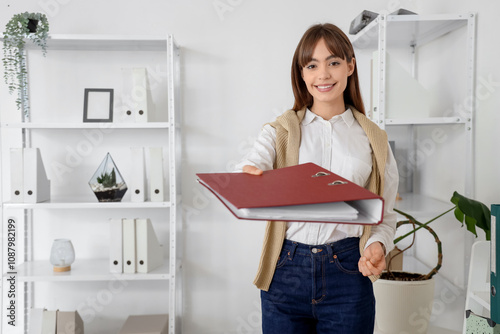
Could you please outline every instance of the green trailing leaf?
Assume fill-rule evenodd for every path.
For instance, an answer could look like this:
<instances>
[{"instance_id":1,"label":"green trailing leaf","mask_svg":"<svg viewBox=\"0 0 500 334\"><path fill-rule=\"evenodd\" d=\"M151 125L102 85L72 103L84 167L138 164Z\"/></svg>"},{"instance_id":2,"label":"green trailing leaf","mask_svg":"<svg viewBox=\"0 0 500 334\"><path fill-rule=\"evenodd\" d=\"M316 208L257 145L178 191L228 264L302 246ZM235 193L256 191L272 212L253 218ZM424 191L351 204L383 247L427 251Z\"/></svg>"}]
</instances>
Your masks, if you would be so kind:
<instances>
[{"instance_id":1,"label":"green trailing leaf","mask_svg":"<svg viewBox=\"0 0 500 334\"><path fill-rule=\"evenodd\" d=\"M455 212L455 216L461 223L466 225L467 229L477 237L476 228L480 228L485 232L486 240L491 240L491 213L487 206L478 201L470 199L462 195L455 191L450 201L456 205Z\"/></svg>"}]
</instances>

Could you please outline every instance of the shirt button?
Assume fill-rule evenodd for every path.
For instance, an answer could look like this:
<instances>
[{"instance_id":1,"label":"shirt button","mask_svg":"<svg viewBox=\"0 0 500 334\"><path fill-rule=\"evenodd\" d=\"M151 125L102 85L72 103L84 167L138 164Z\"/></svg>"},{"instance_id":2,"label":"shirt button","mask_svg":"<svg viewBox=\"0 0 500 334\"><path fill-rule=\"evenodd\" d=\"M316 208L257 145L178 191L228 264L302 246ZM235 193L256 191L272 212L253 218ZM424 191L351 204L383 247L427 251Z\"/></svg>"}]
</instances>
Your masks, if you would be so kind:
<instances>
[{"instance_id":1,"label":"shirt button","mask_svg":"<svg viewBox=\"0 0 500 334\"><path fill-rule=\"evenodd\" d=\"M316 248L312 248L312 250L310 250L314 253L317 253L318 251L318 249Z\"/></svg>"}]
</instances>

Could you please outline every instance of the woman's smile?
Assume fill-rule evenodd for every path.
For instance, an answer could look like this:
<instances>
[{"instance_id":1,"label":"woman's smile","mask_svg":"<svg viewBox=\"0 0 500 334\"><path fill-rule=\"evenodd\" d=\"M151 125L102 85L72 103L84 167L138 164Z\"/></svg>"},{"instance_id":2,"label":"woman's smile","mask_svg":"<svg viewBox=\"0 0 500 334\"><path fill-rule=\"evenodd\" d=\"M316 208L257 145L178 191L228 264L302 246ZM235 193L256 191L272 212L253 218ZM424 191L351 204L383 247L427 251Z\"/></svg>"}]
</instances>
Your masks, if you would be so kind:
<instances>
[{"instance_id":1,"label":"woman's smile","mask_svg":"<svg viewBox=\"0 0 500 334\"><path fill-rule=\"evenodd\" d=\"M320 92L328 92L332 90L335 84L323 84L321 85L315 85L316 89Z\"/></svg>"}]
</instances>

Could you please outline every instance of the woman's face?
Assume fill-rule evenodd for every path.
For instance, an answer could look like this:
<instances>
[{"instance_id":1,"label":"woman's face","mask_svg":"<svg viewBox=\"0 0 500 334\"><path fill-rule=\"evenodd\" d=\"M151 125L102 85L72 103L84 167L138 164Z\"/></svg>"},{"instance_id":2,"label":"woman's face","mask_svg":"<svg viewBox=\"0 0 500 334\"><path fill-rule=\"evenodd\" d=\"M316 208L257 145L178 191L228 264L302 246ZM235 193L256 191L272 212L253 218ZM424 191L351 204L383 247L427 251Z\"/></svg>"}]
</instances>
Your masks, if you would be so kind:
<instances>
[{"instance_id":1,"label":"woman's face","mask_svg":"<svg viewBox=\"0 0 500 334\"><path fill-rule=\"evenodd\" d=\"M302 68L302 77L310 94L313 96L313 105L312 110L316 107L323 107L328 106L340 108L344 108L344 104L343 93L346 88L348 77L353 73L355 64L355 58L349 63L345 60L331 53L328 49L324 40L322 39L317 43L313 52L312 59L306 66Z\"/></svg>"}]
</instances>

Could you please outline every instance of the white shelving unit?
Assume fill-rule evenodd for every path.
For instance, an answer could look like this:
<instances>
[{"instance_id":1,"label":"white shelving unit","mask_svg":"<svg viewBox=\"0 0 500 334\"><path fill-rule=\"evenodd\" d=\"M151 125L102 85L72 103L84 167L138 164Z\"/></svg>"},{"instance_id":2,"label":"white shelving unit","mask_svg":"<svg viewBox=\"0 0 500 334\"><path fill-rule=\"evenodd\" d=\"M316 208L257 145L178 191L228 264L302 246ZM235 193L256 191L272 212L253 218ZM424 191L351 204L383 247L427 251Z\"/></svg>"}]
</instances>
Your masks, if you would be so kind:
<instances>
[{"instance_id":1,"label":"white shelving unit","mask_svg":"<svg viewBox=\"0 0 500 334\"><path fill-rule=\"evenodd\" d=\"M180 57L179 50L172 35L150 37L146 36L68 35L52 35L47 44L49 58L51 51L91 51L128 54L132 52L139 52L143 55L150 51L162 54L162 64L166 69L167 90L161 93L169 98L164 108L158 108L157 113L168 114L165 121L138 123L115 122L111 123L98 123L39 121L31 122L29 117L20 122L0 122L0 142L5 140L5 132L17 131L22 140L23 147L36 147L36 139L50 137L61 132L73 133L87 129L117 129L108 136L123 137L147 134L157 138L150 146L162 146L169 156L164 158L164 168L167 176L164 202L133 202L129 201L115 202L99 202L93 197L83 196L71 197L52 192L50 201L32 204L24 203L11 203L2 197L1 208L4 223L13 212L22 212L22 230L24 235L17 235L17 243L23 245L22 249L17 248L16 254L18 265L14 268L7 266L7 240L3 237L0 255L2 258L2 287L8 287L7 278L14 273L17 281L16 300L25 310L17 310L17 328L22 327L21 333L28 333L29 309L35 304L34 295L37 282L67 282L81 284L88 284L92 282L119 280L142 282L159 281L168 293L168 309L158 309L155 313L169 313L169 334L180 333L181 299L181 256L179 235L182 231L180 180L181 169L180 116ZM138 216L147 216L149 211L165 217L168 227L161 229L169 231L157 236L164 245L168 253L162 266L146 274L110 274L107 254L103 254L104 258L78 259L71 271L63 273L54 273L48 260L33 260L35 257L33 244L37 242L33 227L38 223L38 212L59 212L69 210L76 215L84 215L91 212L113 212L115 216L124 210ZM2 288L1 331L7 333L12 332L12 327L7 324L7 308L11 300ZM81 110L68 110L66 114L76 114L72 119L81 119ZM9 152L5 152L5 141L0 152L2 159L9 159ZM4 106L2 112L11 111L21 112L13 106ZM10 176L3 173L1 179L3 189ZM31 113L35 115L37 107L31 104ZM130 304L152 302L131 300ZM7 231L7 224L2 224L4 236ZM31 50L28 43L26 52L29 58ZM60 147L52 147L51 150L63 149L63 142ZM86 176L82 176L81 183L87 183ZM37 306L43 305L43 301L36 300ZM50 162L44 161L45 166ZM108 226L105 220L104 226Z\"/></svg>"},{"instance_id":2,"label":"white shelving unit","mask_svg":"<svg viewBox=\"0 0 500 334\"><path fill-rule=\"evenodd\" d=\"M417 148L420 133L428 133L437 128L457 134L464 143L461 154L464 158L464 176L458 176L458 171L454 176L458 187L463 186L465 196L474 198L474 121L476 104L475 87L476 13L461 14L415 15L399 15L381 14L351 39L357 55L359 65L360 54L371 59L372 63L371 92L372 99L368 114L379 127L388 131L390 141L393 134L396 138L396 152L400 143L407 152L404 156L404 161L417 161ZM444 65L444 69L428 62L429 50L438 50L437 44L444 45L441 51L446 52L446 46L458 50L461 57L465 58L463 66L451 69L455 74L460 73L461 97L451 94L440 96L441 99L455 97L448 102L455 104L452 111L440 109L405 114L405 110L395 109L393 105L395 85L404 85L406 81L388 83L390 77L393 81L396 76L389 73L394 60L409 73L409 83L421 82L419 68L431 69L434 78L441 77L444 85L455 85L444 80L450 69ZM451 203L437 200L418 191L419 179L419 166L415 164L403 182L402 200L396 202L396 208L414 215L417 219L421 217L431 218L451 208ZM419 272L428 272L431 268L419 260L413 248L404 257L404 270ZM473 238L464 228L464 264L465 270L463 280L466 285L469 260L468 250L472 247ZM440 286L451 286L464 293L465 287L441 275L436 275ZM456 166L439 166L438 170L434 169L440 176L447 168L454 170ZM428 333L447 333L451 331L431 327ZM456 103L462 103L467 102L467 108L456 111ZM440 63L447 62L447 58L436 56ZM427 51L426 57L421 58L419 53ZM426 102L413 99L414 103ZM455 58L456 54L449 56Z\"/></svg>"},{"instance_id":3,"label":"white shelving unit","mask_svg":"<svg viewBox=\"0 0 500 334\"><path fill-rule=\"evenodd\" d=\"M393 126L408 126L409 147L415 147L415 128L421 126L444 125L442 126L461 124L466 137L465 152L465 196L474 196L474 166L473 151L475 100L475 56L476 14L472 13L466 14L409 15L395 15L381 14L361 31L353 37L351 41L356 51L378 51L379 55L377 67L378 82L374 82L378 97L372 120L383 129ZM410 56L410 65L412 76L416 77L418 66L418 49L423 46L461 28L466 26L467 32L466 44L463 49L467 55L467 66L461 70L466 73L465 78L467 85L466 98L470 106L466 113L461 113L451 117L421 117L387 118L386 103L387 91L391 89L387 84L387 52L391 49L408 49ZM415 204L403 205L416 207ZM430 201L425 201L427 206Z\"/></svg>"}]
</instances>

